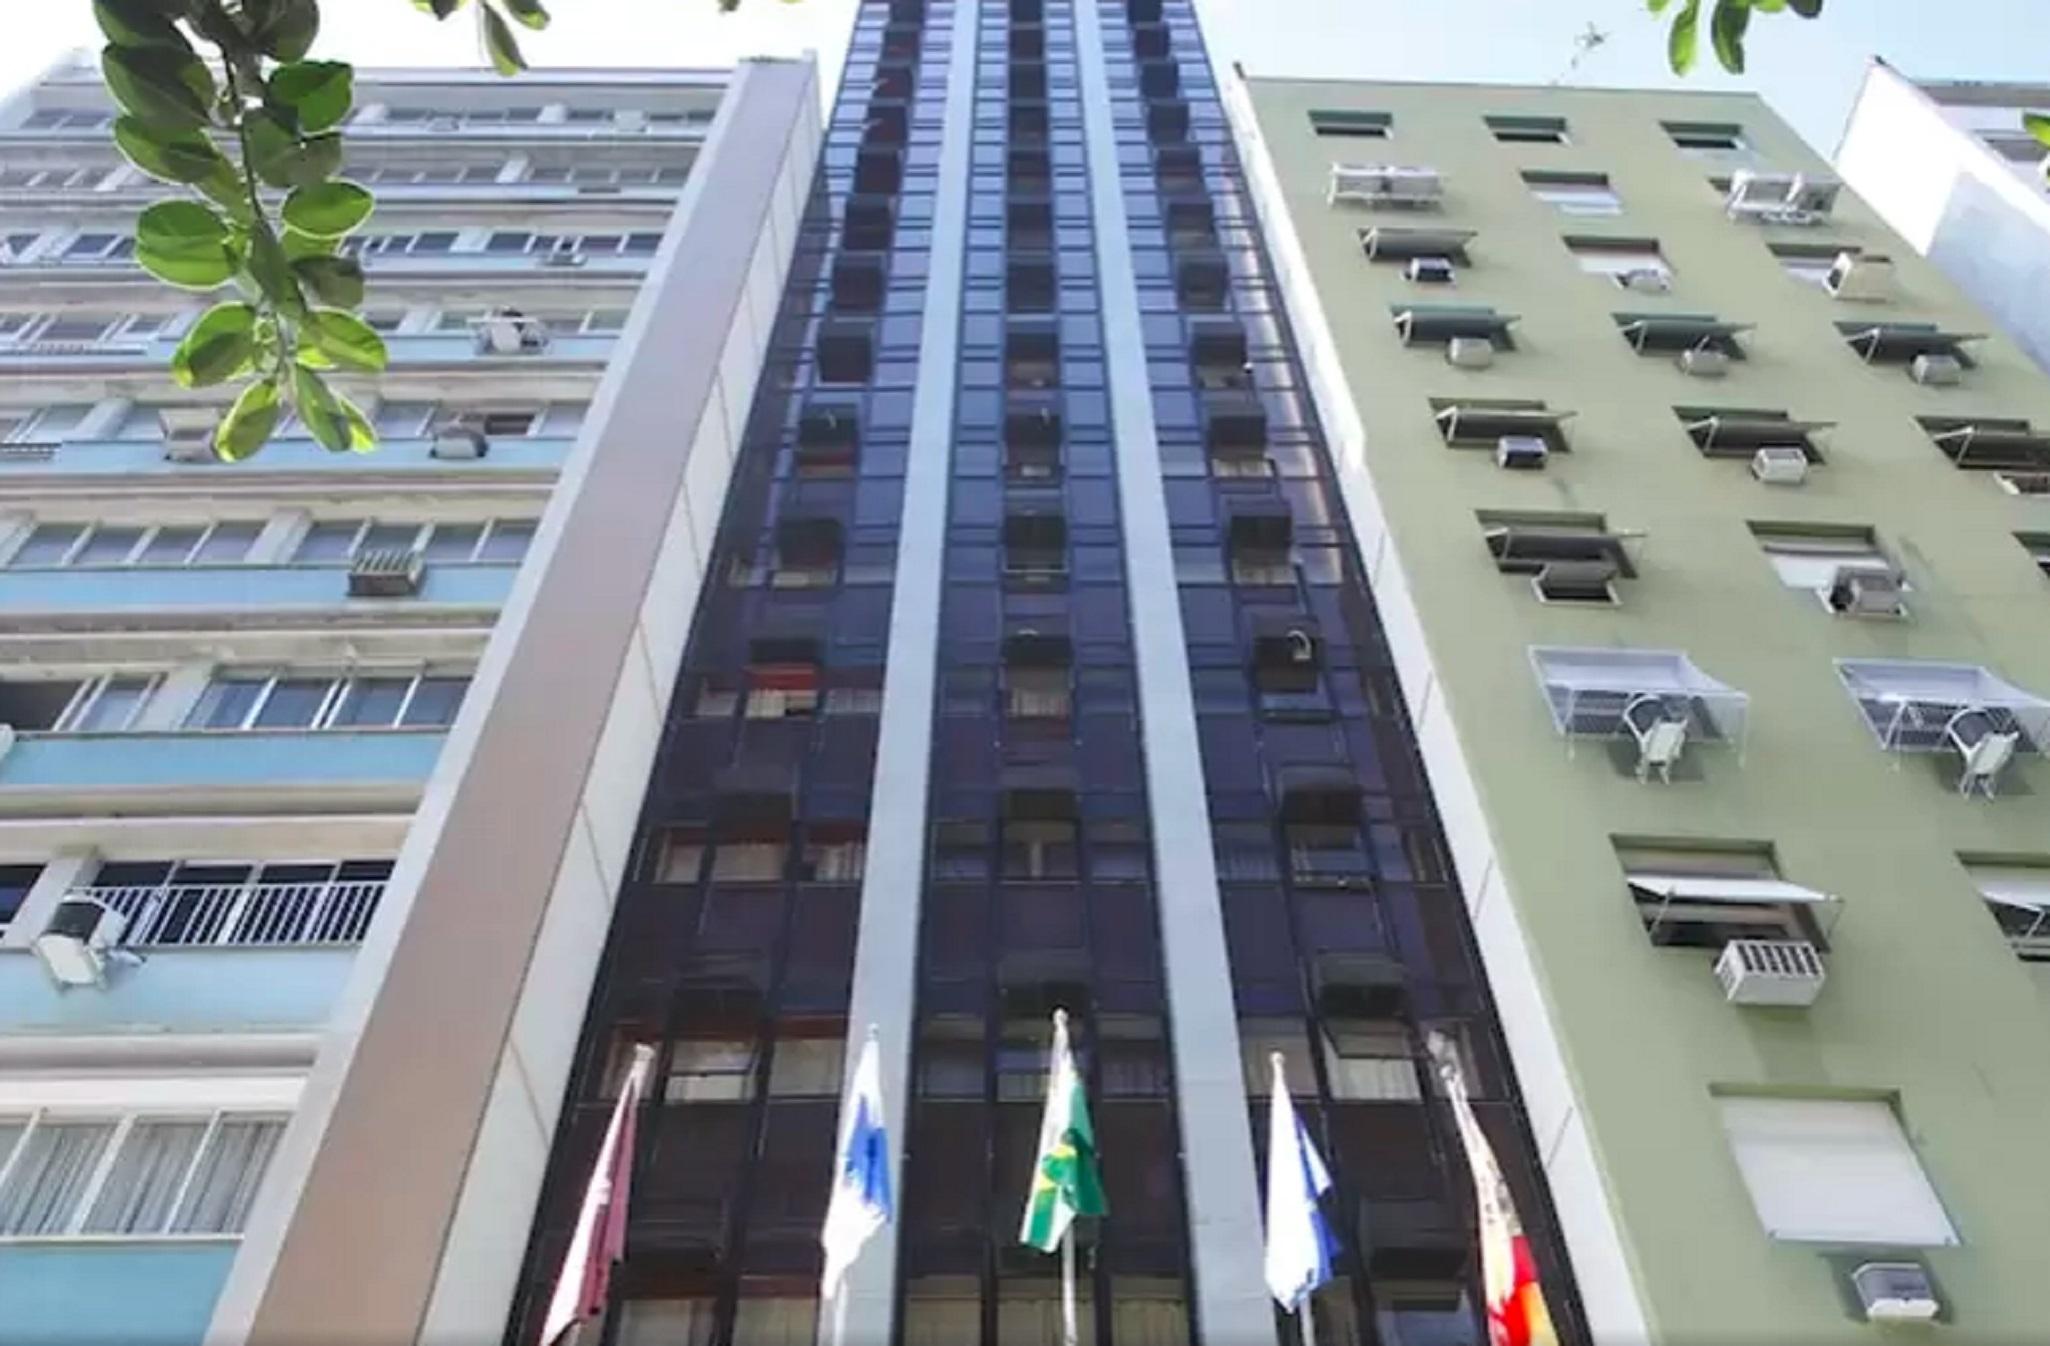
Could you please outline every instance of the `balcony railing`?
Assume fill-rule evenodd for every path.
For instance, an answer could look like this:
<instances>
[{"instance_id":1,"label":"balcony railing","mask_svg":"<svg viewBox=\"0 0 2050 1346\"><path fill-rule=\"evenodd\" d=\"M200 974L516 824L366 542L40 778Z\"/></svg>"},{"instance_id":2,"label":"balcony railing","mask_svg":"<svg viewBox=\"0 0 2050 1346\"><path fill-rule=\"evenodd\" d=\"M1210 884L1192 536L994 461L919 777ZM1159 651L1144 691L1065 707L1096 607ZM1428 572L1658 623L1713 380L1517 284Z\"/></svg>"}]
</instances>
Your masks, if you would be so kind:
<instances>
[{"instance_id":1,"label":"balcony railing","mask_svg":"<svg viewBox=\"0 0 2050 1346\"><path fill-rule=\"evenodd\" d=\"M171 947L216 946L343 945L361 943L385 889L383 880L290 884L199 885L83 887L72 890L67 898L96 900L127 918L122 943L132 946Z\"/></svg>"}]
</instances>

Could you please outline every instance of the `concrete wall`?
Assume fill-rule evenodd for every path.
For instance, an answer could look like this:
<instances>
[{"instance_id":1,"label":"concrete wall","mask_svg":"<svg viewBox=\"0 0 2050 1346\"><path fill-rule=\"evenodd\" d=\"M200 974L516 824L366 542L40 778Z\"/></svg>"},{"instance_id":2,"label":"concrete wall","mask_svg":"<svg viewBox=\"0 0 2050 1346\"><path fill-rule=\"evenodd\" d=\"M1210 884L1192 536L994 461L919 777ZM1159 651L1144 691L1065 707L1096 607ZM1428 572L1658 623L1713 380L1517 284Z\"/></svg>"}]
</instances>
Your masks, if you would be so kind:
<instances>
[{"instance_id":1,"label":"concrete wall","mask_svg":"<svg viewBox=\"0 0 2050 1346\"><path fill-rule=\"evenodd\" d=\"M310 1322L337 1341L493 1340L503 1328L569 1063L769 328L817 150L817 96L810 62L747 63L723 105L602 388L399 860L379 923L365 947L212 1322L211 1341L299 1341Z\"/></svg>"},{"instance_id":2,"label":"concrete wall","mask_svg":"<svg viewBox=\"0 0 2050 1346\"><path fill-rule=\"evenodd\" d=\"M2040 516L1935 450L1913 417L1978 413L2050 420L2050 387L2011 343L1985 342L1963 388L1936 391L1859 362L1832 326L1837 319L1920 320L1984 331L1984 318L1860 202L1846 196L1828 225L1770 232L1726 220L1704 164L1676 152L1658 120L1740 121L1762 158L1794 170L1826 169L1751 96L1253 81L1254 168L1273 190L1260 206L1291 281L1290 310L1311 361L1353 518L1398 661L1598 1341L1852 1343L1872 1331L1849 1316L1815 1247L1771 1242L1752 1211L1719 1124L1710 1087L1891 1091L1964 1246L1928 1252L1962 1340L2024 1340L2041 1333L2032 1272L2050 1227L2050 1183L2019 1162L2050 1120L2050 1032L2028 970L2014 960L1954 858L1957 851L2050 852L2044 763L2030 762L2005 798L1967 803L1925 761L1887 758L1838 684L1833 658L1872 655L1968 660L2050 694L2050 632L2042 577L2011 535ZM1746 1010L1724 1003L1704 952L1653 948L1622 884L1611 835L1770 841L1786 877L1843 897L1822 1000L1807 1012ZM1526 649L1542 644L1676 648L1753 698L1749 750L1699 752L1700 780L1638 785L1587 744L1569 757L1533 680ZM1539 605L1526 578L1498 575L1482 543L1475 509L1585 510L1649 533L1619 609ZM1447 176L1446 204L1427 221L1480 230L1456 289L1422 289L1361 255L1358 228L1420 218L1324 203L1332 159L1431 165ZM1770 520L1873 525L1915 584L1910 621L1852 623L1780 584L1745 525ZM1702 458L1672 412L1679 403L1771 408L1839 422L1822 443L1829 460L1799 490L1761 487L1740 462ZM1485 451L1449 449L1432 423L1431 397L1536 398L1575 412L1570 452L1541 473L1502 473ZM1631 352L1610 317L1620 310L1703 312L1757 325L1747 360L1717 384ZM1522 316L1515 350L1486 372L1464 372L1395 338L1388 306L1407 301L1482 304ZM1902 295L1888 305L1849 306L1783 274L1766 241L1852 243L1899 259ZM1670 298L1639 296L1579 271L1561 236L1657 237L1677 276ZM1627 207L1617 219L1564 218L1528 194L1520 169L1606 171ZM1306 119L1313 107L1392 112L1391 141L1317 139ZM1481 121L1487 113L1567 116L1567 146L1497 144Z\"/></svg>"}]
</instances>

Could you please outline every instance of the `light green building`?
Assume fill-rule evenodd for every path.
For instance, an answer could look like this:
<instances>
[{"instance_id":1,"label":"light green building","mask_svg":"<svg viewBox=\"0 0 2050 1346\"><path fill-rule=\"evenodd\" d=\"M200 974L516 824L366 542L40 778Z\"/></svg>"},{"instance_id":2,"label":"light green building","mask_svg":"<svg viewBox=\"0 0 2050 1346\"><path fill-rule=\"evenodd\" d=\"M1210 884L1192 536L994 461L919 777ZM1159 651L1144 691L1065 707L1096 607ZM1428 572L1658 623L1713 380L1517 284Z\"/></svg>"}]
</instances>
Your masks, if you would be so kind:
<instances>
[{"instance_id":1,"label":"light green building","mask_svg":"<svg viewBox=\"0 0 2050 1346\"><path fill-rule=\"evenodd\" d=\"M2050 893L2050 604L2050 384L1940 276L1904 245L1754 96L1287 81L1232 80L1232 112L1447 829L1590 1318L1601 1343L1854 1343L1878 1339L1852 1274L1867 1263L1919 1265L1939 1307L1934 1339L1983 1344L2050 1340L2041 1291L2050 1250L2050 980L2029 936ZM1872 1275L1873 1316L1926 1313L1912 1276Z\"/></svg>"}]
</instances>

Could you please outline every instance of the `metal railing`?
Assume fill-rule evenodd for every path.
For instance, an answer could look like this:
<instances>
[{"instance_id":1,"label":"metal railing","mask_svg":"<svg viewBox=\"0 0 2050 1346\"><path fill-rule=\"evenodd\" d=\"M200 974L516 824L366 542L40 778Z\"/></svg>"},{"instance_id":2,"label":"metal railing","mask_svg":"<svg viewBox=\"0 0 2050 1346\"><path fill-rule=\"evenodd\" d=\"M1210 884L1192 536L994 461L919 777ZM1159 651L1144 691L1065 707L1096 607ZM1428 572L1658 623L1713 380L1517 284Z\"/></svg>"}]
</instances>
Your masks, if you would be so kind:
<instances>
[{"instance_id":1,"label":"metal railing","mask_svg":"<svg viewBox=\"0 0 2050 1346\"><path fill-rule=\"evenodd\" d=\"M74 888L66 898L97 900L127 919L121 943L131 946L176 947L215 946L348 945L361 942L383 894L385 881L367 881L270 884L91 887Z\"/></svg>"}]
</instances>

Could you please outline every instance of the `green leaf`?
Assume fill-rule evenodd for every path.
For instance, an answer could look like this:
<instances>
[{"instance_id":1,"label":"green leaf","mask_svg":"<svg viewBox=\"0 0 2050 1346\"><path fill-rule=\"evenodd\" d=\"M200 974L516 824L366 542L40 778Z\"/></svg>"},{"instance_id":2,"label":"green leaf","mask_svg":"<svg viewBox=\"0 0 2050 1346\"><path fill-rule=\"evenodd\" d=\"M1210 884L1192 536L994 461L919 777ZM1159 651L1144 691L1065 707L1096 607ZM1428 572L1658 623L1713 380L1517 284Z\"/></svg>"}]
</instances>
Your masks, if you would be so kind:
<instances>
[{"instance_id":1,"label":"green leaf","mask_svg":"<svg viewBox=\"0 0 2050 1346\"><path fill-rule=\"evenodd\" d=\"M361 305L365 289L364 275L360 263L350 258L316 256L294 259L292 268L304 288L323 303L346 309L354 309Z\"/></svg>"},{"instance_id":2,"label":"green leaf","mask_svg":"<svg viewBox=\"0 0 2050 1346\"><path fill-rule=\"evenodd\" d=\"M190 44L176 27L170 14L165 12L165 7L150 0L94 0L94 16L102 32L111 44L126 47L158 46L191 52Z\"/></svg>"},{"instance_id":3,"label":"green leaf","mask_svg":"<svg viewBox=\"0 0 2050 1346\"><path fill-rule=\"evenodd\" d=\"M296 316L304 313L306 305L290 260L266 221L257 221L250 233L246 271L263 296L278 308Z\"/></svg>"},{"instance_id":4,"label":"green leaf","mask_svg":"<svg viewBox=\"0 0 2050 1346\"><path fill-rule=\"evenodd\" d=\"M275 68L267 82L267 97L272 104L289 108L296 118L298 130L303 134L324 131L339 124L347 115L353 100L353 68L346 63L327 61L301 61Z\"/></svg>"},{"instance_id":5,"label":"green leaf","mask_svg":"<svg viewBox=\"0 0 2050 1346\"><path fill-rule=\"evenodd\" d=\"M245 121L250 147L250 166L264 184L282 188L312 186L331 176L339 169L342 156L342 142L339 134L332 131L300 139L270 111L252 112Z\"/></svg>"},{"instance_id":6,"label":"green leaf","mask_svg":"<svg viewBox=\"0 0 2050 1346\"><path fill-rule=\"evenodd\" d=\"M370 215L375 204L370 191L354 183L345 181L330 181L294 190L286 199L282 208L282 219L291 230L317 237L337 238L347 234L361 225Z\"/></svg>"},{"instance_id":7,"label":"green leaf","mask_svg":"<svg viewBox=\"0 0 2050 1346\"><path fill-rule=\"evenodd\" d=\"M1788 0L1788 7L1804 18L1811 19L1818 17L1822 12L1824 0Z\"/></svg>"},{"instance_id":8,"label":"green leaf","mask_svg":"<svg viewBox=\"0 0 2050 1346\"><path fill-rule=\"evenodd\" d=\"M300 327L300 353L318 355L336 366L368 372L381 372L387 365L388 353L382 338L355 314L339 308L318 308L311 311Z\"/></svg>"},{"instance_id":9,"label":"green leaf","mask_svg":"<svg viewBox=\"0 0 2050 1346\"><path fill-rule=\"evenodd\" d=\"M209 207L190 201L167 201L154 204L143 211L138 220L136 257L139 264L162 280L179 287L207 290L226 282L236 269L228 223Z\"/></svg>"},{"instance_id":10,"label":"green leaf","mask_svg":"<svg viewBox=\"0 0 2050 1346\"><path fill-rule=\"evenodd\" d=\"M294 263L304 259L329 257L334 255L339 239L303 234L287 228L281 237L281 245L288 261Z\"/></svg>"},{"instance_id":11,"label":"green leaf","mask_svg":"<svg viewBox=\"0 0 2050 1346\"><path fill-rule=\"evenodd\" d=\"M281 64L298 62L305 56L318 32L320 17L316 0L271 0L271 13L255 34L256 46Z\"/></svg>"},{"instance_id":12,"label":"green leaf","mask_svg":"<svg viewBox=\"0 0 2050 1346\"><path fill-rule=\"evenodd\" d=\"M196 129L206 123L215 91L212 76L192 52L163 47L124 47L109 45L102 52L102 73L108 88L123 110L168 133Z\"/></svg>"},{"instance_id":13,"label":"green leaf","mask_svg":"<svg viewBox=\"0 0 2050 1346\"><path fill-rule=\"evenodd\" d=\"M1758 12L1767 13L1779 13L1784 11L1787 5L1787 0L1751 0L1751 7Z\"/></svg>"},{"instance_id":14,"label":"green leaf","mask_svg":"<svg viewBox=\"0 0 2050 1346\"><path fill-rule=\"evenodd\" d=\"M413 0L415 8L423 12L430 13L438 20L445 20L462 7L466 0Z\"/></svg>"},{"instance_id":15,"label":"green leaf","mask_svg":"<svg viewBox=\"0 0 2050 1346\"><path fill-rule=\"evenodd\" d=\"M248 458L264 446L276 427L280 410L279 390L271 380L259 380L244 388L216 428L214 442L215 454L224 461L235 462Z\"/></svg>"},{"instance_id":16,"label":"green leaf","mask_svg":"<svg viewBox=\"0 0 2050 1346\"><path fill-rule=\"evenodd\" d=\"M2023 112L2022 117L2023 127L2040 143L2050 147L2050 115L2034 112Z\"/></svg>"},{"instance_id":17,"label":"green leaf","mask_svg":"<svg viewBox=\"0 0 2050 1346\"><path fill-rule=\"evenodd\" d=\"M362 451L375 446L375 433L364 414L350 402L332 391L318 373L303 366L295 366L291 373L294 401L299 414L316 440L331 452Z\"/></svg>"},{"instance_id":18,"label":"green leaf","mask_svg":"<svg viewBox=\"0 0 2050 1346\"><path fill-rule=\"evenodd\" d=\"M198 184L231 167L209 139L198 131L162 132L134 115L123 115L116 121L113 132L116 143L128 160L143 171L162 181L187 184Z\"/></svg>"},{"instance_id":19,"label":"green leaf","mask_svg":"<svg viewBox=\"0 0 2050 1346\"><path fill-rule=\"evenodd\" d=\"M257 310L247 303L233 302L214 306L198 319L173 354L171 364L174 379L184 388L211 386L248 371L255 354Z\"/></svg>"},{"instance_id":20,"label":"green leaf","mask_svg":"<svg viewBox=\"0 0 2050 1346\"><path fill-rule=\"evenodd\" d=\"M1669 5L1670 0L1647 0L1647 7L1650 12L1654 14L1662 12Z\"/></svg>"},{"instance_id":21,"label":"green leaf","mask_svg":"<svg viewBox=\"0 0 2050 1346\"><path fill-rule=\"evenodd\" d=\"M540 0L502 0L504 8L515 20L530 29L539 31L546 28L551 18Z\"/></svg>"},{"instance_id":22,"label":"green leaf","mask_svg":"<svg viewBox=\"0 0 2050 1346\"><path fill-rule=\"evenodd\" d=\"M1674 20L1669 36L1669 64L1674 73L1684 75L1690 70L1696 60L1698 14L1699 0L1686 0L1685 6Z\"/></svg>"},{"instance_id":23,"label":"green leaf","mask_svg":"<svg viewBox=\"0 0 2050 1346\"><path fill-rule=\"evenodd\" d=\"M480 0L479 14L486 51L498 74L507 77L515 75L527 69L527 64L521 54L512 28L492 6Z\"/></svg>"},{"instance_id":24,"label":"green leaf","mask_svg":"<svg viewBox=\"0 0 2050 1346\"><path fill-rule=\"evenodd\" d=\"M1743 73L1745 66L1744 37L1750 18L1749 0L1718 0L1711 27L1712 40L1718 60L1724 69L1732 73Z\"/></svg>"}]
</instances>

